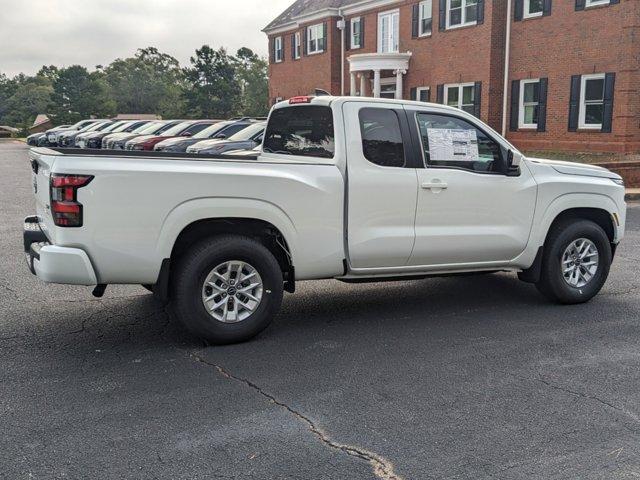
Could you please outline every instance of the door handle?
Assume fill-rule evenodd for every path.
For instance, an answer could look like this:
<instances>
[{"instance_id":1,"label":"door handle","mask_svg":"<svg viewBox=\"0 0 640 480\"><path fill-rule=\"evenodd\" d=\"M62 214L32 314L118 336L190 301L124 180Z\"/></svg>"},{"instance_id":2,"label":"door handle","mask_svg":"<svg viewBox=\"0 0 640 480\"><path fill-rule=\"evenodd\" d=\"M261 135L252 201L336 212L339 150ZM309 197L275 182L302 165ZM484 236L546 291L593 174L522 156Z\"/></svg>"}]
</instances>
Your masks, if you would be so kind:
<instances>
[{"instance_id":1,"label":"door handle","mask_svg":"<svg viewBox=\"0 0 640 480\"><path fill-rule=\"evenodd\" d=\"M432 181L434 182L423 183L422 185L422 189L435 191L439 191L443 190L448 189L448 184L443 182L437 181Z\"/></svg>"}]
</instances>

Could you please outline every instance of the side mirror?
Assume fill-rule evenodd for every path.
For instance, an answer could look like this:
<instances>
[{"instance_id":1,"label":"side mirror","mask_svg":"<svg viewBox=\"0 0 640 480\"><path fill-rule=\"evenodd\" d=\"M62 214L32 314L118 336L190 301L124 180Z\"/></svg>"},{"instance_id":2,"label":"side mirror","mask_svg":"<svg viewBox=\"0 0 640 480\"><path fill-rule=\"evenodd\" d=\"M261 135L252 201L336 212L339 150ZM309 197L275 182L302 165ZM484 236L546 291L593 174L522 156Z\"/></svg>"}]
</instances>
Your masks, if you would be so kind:
<instances>
[{"instance_id":1,"label":"side mirror","mask_svg":"<svg viewBox=\"0 0 640 480\"><path fill-rule=\"evenodd\" d=\"M183 134L183 136L189 138L190 136L191 138L193 134L191 132L187 132Z\"/></svg>"},{"instance_id":2,"label":"side mirror","mask_svg":"<svg viewBox=\"0 0 640 480\"><path fill-rule=\"evenodd\" d=\"M509 150L508 156L507 167L507 173L512 175L516 175L516 176L520 174L520 167L523 161L524 157L521 153L513 150Z\"/></svg>"},{"instance_id":3,"label":"side mirror","mask_svg":"<svg viewBox=\"0 0 640 480\"><path fill-rule=\"evenodd\" d=\"M221 139L219 140L225 139L228 137L224 134L220 134L215 136L215 139Z\"/></svg>"}]
</instances>

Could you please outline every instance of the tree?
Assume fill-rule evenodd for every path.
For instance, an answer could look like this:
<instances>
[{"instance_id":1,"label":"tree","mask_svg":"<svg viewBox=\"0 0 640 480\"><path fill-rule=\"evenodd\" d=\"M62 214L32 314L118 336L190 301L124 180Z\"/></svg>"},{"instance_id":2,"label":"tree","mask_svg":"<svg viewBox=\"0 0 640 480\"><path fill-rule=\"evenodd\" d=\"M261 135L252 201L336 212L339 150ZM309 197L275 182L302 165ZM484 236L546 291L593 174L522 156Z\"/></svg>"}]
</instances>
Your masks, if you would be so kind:
<instances>
[{"instance_id":1,"label":"tree","mask_svg":"<svg viewBox=\"0 0 640 480\"><path fill-rule=\"evenodd\" d=\"M241 90L241 97L237 113L246 116L264 116L269 112L268 89L268 63L265 59L258 56L251 50L247 48L241 48L237 53L235 58L236 62L237 75L240 82Z\"/></svg>"},{"instance_id":2,"label":"tree","mask_svg":"<svg viewBox=\"0 0 640 480\"><path fill-rule=\"evenodd\" d=\"M184 95L188 112L191 116L206 118L229 118L237 111L241 94L241 88L237 76L236 62L234 58L229 56L223 47L216 51L206 45L196 51L196 55L190 59L191 67L183 69L187 84Z\"/></svg>"},{"instance_id":3,"label":"tree","mask_svg":"<svg viewBox=\"0 0 640 480\"><path fill-rule=\"evenodd\" d=\"M182 95L183 76L178 62L173 56L159 52L154 46L139 50L134 57L125 59L118 59L104 69L105 77L111 89L112 98L116 103L118 111L122 113L154 113L166 117L181 117L184 111Z\"/></svg>"},{"instance_id":4,"label":"tree","mask_svg":"<svg viewBox=\"0 0 640 480\"><path fill-rule=\"evenodd\" d=\"M81 119L93 116L103 117L115 114L115 102L111 101L108 85L102 72L98 71L91 73L84 67L77 65L66 68L60 69L56 78L53 83L53 92L51 104L51 112L59 123L72 123Z\"/></svg>"}]
</instances>

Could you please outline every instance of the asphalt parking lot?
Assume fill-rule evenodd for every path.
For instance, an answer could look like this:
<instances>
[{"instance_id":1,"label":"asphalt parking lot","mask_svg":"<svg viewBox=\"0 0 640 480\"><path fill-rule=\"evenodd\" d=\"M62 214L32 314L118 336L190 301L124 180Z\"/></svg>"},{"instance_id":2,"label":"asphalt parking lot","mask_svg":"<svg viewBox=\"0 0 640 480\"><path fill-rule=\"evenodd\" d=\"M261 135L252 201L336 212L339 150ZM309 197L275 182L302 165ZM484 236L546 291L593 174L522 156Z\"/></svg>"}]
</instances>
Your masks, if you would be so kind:
<instances>
[{"instance_id":1,"label":"asphalt parking lot","mask_svg":"<svg viewBox=\"0 0 640 480\"><path fill-rule=\"evenodd\" d=\"M0 398L0 479L121 479L487 479L640 479L640 206L630 206L628 232L604 292L589 305L562 307L548 304L535 289L506 274L371 285L347 285L335 282L301 284L297 295L287 297L275 324L254 342L228 347L207 347L194 340L141 287L114 287L100 300L92 299L89 289L43 285L28 273L21 251L22 218L34 212L26 147L18 142L0 142Z\"/></svg>"}]
</instances>

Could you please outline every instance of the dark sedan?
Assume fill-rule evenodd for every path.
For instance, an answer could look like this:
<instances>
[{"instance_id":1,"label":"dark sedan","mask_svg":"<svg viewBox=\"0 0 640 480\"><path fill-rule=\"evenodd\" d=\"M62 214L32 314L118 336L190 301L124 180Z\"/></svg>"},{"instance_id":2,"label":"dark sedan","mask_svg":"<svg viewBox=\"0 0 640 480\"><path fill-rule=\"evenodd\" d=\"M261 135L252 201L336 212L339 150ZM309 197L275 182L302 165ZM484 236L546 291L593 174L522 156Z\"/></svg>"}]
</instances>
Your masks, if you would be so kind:
<instances>
[{"instance_id":1,"label":"dark sedan","mask_svg":"<svg viewBox=\"0 0 640 480\"><path fill-rule=\"evenodd\" d=\"M262 143L262 139L266 126L266 122L259 122L251 125L225 140L206 140L195 144L187 149L187 153L208 154L223 154L231 151L238 150L253 149Z\"/></svg>"},{"instance_id":2,"label":"dark sedan","mask_svg":"<svg viewBox=\"0 0 640 480\"><path fill-rule=\"evenodd\" d=\"M203 140L212 139L225 139L248 127L253 122L245 120L241 121L233 120L229 120L216 123L196 134L191 137L180 137L167 139L157 144L154 149L155 151L177 153L185 153L188 147Z\"/></svg>"}]
</instances>

